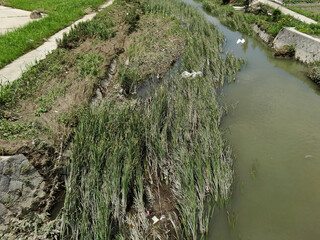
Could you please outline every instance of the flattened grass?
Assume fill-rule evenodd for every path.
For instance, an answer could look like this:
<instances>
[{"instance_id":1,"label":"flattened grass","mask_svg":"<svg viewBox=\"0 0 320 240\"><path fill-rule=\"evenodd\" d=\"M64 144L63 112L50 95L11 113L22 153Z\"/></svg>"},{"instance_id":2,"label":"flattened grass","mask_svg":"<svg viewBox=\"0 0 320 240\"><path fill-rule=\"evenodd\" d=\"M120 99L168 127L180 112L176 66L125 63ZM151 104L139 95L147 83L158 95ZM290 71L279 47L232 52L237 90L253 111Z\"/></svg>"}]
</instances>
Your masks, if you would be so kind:
<instances>
[{"instance_id":1,"label":"flattened grass","mask_svg":"<svg viewBox=\"0 0 320 240\"><path fill-rule=\"evenodd\" d=\"M72 160L70 165L63 221L63 237L69 239L165 239L166 229L161 232L147 214L147 206L152 206L153 192L146 192L158 182L168 185L174 197L173 201L179 216L179 222L174 225L177 235L185 239L203 239L208 231L208 223L214 207L208 208L207 200L219 205L230 197L233 176L232 161L230 151L223 138L219 128L222 112L216 100L216 89L224 84L225 80L234 79L234 75L240 68L242 61L229 55L221 55L222 46L224 39L214 26L208 23L196 9L178 0L151 0L144 2L143 7L145 15L163 15L165 22L169 16L175 22L180 22L179 29L185 39L186 45L181 58L181 66L164 77L160 86L153 90L147 100L138 100L126 99L120 102L109 99L99 107L87 113L77 128L74 143ZM130 50L130 62L127 66L130 71L137 71L141 58L148 50L144 43L151 49L159 43L155 42L151 44L147 41L141 41L139 51ZM184 79L180 73L185 70L203 71L203 77ZM126 81L132 80L136 86L140 83L128 77ZM174 235L170 235L169 239L174 239Z\"/></svg>"}]
</instances>

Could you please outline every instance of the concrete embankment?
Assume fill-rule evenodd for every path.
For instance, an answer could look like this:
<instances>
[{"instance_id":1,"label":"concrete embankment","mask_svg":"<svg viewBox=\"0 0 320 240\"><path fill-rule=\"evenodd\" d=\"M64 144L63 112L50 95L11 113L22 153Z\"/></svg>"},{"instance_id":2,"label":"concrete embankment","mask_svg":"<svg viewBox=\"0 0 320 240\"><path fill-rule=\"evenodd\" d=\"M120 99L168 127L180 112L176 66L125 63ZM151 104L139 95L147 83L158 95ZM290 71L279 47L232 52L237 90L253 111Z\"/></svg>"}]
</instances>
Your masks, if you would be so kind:
<instances>
[{"instance_id":1,"label":"concrete embankment","mask_svg":"<svg viewBox=\"0 0 320 240\"><path fill-rule=\"evenodd\" d=\"M254 31L266 44L271 45L272 45L273 37L264 31L260 29L258 25L254 25L253 29Z\"/></svg>"},{"instance_id":2,"label":"concrete embankment","mask_svg":"<svg viewBox=\"0 0 320 240\"><path fill-rule=\"evenodd\" d=\"M293 27L287 27L282 29L274 39L271 35L260 29L258 25L254 25L253 28L254 32L267 44L272 47L278 52L284 51L285 47L292 46L295 48L295 53L294 57L298 60L304 63L310 63L320 61L320 39L311 36L298 31Z\"/></svg>"},{"instance_id":3,"label":"concrete embankment","mask_svg":"<svg viewBox=\"0 0 320 240\"><path fill-rule=\"evenodd\" d=\"M279 49L283 48L285 46L294 46L296 50L295 54L295 58L305 63L308 63L316 61L320 61L320 39L311 36L300 32L295 29L296 28L289 27L288 28L284 28L280 31L276 37L273 42L273 45L276 50Z\"/></svg>"}]
</instances>

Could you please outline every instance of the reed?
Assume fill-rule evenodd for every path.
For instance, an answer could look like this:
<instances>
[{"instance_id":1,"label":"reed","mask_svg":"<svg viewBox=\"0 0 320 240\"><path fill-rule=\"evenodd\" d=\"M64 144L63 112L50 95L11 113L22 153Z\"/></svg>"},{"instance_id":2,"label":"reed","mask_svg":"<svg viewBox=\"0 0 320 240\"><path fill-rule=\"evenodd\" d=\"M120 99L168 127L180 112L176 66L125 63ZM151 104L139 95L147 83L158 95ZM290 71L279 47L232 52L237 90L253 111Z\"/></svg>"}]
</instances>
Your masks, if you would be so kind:
<instances>
[{"instance_id":1,"label":"reed","mask_svg":"<svg viewBox=\"0 0 320 240\"><path fill-rule=\"evenodd\" d=\"M80 122L77 128L73 145L73 153L68 175L66 199L63 213L62 236L69 239L164 239L162 232L151 224L146 212L146 205L153 203L155 198L151 189L153 180L168 185L174 197L177 213L173 212L168 218L178 238L191 239L203 239L208 231L208 223L215 206L224 203L230 196L233 177L231 150L225 142L219 128L223 111L216 100L216 89L222 86L225 80L233 79L243 62L229 54L221 54L224 39L214 26L208 23L196 9L178 0L150 0L141 2L144 14L159 14L181 22L181 28L185 28L186 47L178 66L163 78L160 86L150 90L151 94L147 99L141 100L128 99L124 101L108 100L101 106L87 112ZM134 80L130 81L130 74L120 74L120 81L131 89L133 84L139 84ZM194 78L181 78L181 72L186 71L202 71L204 75ZM173 219L176 214L181 223L177 224ZM125 69L125 73L129 73L136 69ZM133 50L130 57L135 60ZM209 207L208 202L213 203L213 207Z\"/></svg>"}]
</instances>

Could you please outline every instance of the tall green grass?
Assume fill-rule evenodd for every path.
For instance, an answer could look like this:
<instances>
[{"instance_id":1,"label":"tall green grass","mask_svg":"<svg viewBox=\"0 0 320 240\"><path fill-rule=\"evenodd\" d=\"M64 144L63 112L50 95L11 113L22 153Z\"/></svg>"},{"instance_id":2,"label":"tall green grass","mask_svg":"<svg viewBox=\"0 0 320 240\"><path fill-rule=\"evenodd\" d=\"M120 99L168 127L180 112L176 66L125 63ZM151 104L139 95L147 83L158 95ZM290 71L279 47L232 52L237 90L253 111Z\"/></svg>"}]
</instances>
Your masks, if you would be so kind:
<instances>
[{"instance_id":1,"label":"tall green grass","mask_svg":"<svg viewBox=\"0 0 320 240\"><path fill-rule=\"evenodd\" d=\"M110 100L87 113L78 126L73 144L73 154L66 188L67 192L63 214L62 237L69 239L140 239L155 238L162 239L163 235L151 223L146 213L146 206L151 204L153 197L148 190L152 184L168 184L173 195L180 223L174 226L177 237L187 239L203 239L208 231L208 224L215 205L224 203L230 195L233 175L231 151L224 141L219 128L222 112L216 100L216 88L221 87L226 79L234 79L234 75L240 68L242 61L231 56L221 54L224 39L214 26L209 24L196 9L178 0L150 0L143 3L144 14L161 14L182 22L181 27L187 27L185 38L187 42L186 48L181 60L181 67L167 75L159 86L151 91L150 97L144 100L127 100L121 103ZM180 73L185 70L203 71L203 77L183 79ZM211 208L209 202L214 203Z\"/></svg>"},{"instance_id":2,"label":"tall green grass","mask_svg":"<svg viewBox=\"0 0 320 240\"><path fill-rule=\"evenodd\" d=\"M135 192L143 190L136 186L138 180L142 178L142 170L144 165L143 154L143 137L144 133L143 122L140 112L139 107L132 107L128 105L119 105L115 102L108 102L99 110L89 111L79 124L77 132L74 139L72 161L70 176L67 186L67 193L65 203L65 209L63 235L68 239L111 239L121 231L126 218L127 210L130 206L128 200Z\"/></svg>"}]
</instances>

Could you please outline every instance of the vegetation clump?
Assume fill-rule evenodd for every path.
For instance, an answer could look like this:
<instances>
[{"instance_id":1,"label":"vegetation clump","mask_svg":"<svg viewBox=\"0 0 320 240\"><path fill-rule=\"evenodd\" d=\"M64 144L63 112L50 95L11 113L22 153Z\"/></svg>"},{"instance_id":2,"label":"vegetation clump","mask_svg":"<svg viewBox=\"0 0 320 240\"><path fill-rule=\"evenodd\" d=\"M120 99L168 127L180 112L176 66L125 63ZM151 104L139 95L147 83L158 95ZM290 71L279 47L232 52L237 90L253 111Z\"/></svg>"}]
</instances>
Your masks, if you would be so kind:
<instances>
[{"instance_id":1,"label":"vegetation clump","mask_svg":"<svg viewBox=\"0 0 320 240\"><path fill-rule=\"evenodd\" d=\"M56 189L63 189L61 179L64 175L61 165L68 163L64 206L56 224L49 225L61 229L58 236L63 239L201 239L207 234L209 221L216 206L224 204L230 196L233 176L231 150L225 142L219 128L223 111L216 100L216 89L233 80L244 61L229 54L222 54L223 36L194 8L178 0L156 0L140 1L118 0L109 8L99 13L92 23L75 28L60 44L60 48L14 83L1 87L0 92L1 111L13 111L21 117L16 123L25 123L27 119L37 122L37 139L27 137L29 141L34 140L35 145L43 141L45 146L35 156L47 159L43 162L31 161L47 180L59 178ZM149 89L149 95L143 99L136 97L137 88L151 79L157 79L157 84ZM27 148L30 157L35 149L31 143L26 144L19 137L14 144ZM193 78L184 78L180 75L185 71L199 71L203 74ZM107 22L109 35L105 38L101 37L101 28L96 27ZM42 229L46 221L41 221L41 226L31 224L27 231ZM95 107L90 104L98 95L101 99L101 104ZM154 225L151 218L163 216L162 220ZM22 234L24 230L13 228L12 233ZM13 146L4 145L5 153ZM5 118L9 123L14 123L14 118Z\"/></svg>"},{"instance_id":2,"label":"vegetation clump","mask_svg":"<svg viewBox=\"0 0 320 240\"><path fill-rule=\"evenodd\" d=\"M276 56L274 57L284 57L293 58L295 55L296 50L295 46L291 45L288 45L284 46L280 49L276 49L276 51L274 55Z\"/></svg>"},{"instance_id":3,"label":"vegetation clump","mask_svg":"<svg viewBox=\"0 0 320 240\"><path fill-rule=\"evenodd\" d=\"M218 17L223 24L235 30L251 35L253 34L252 25L256 24L263 30L274 37L276 36L283 27L295 27L299 31L312 35L320 36L320 24L308 24L300 21L288 15L284 15L279 10L260 4L254 6L246 9L245 13L239 11L235 11L231 5L224 5L222 0L201 0L202 3L205 10Z\"/></svg>"},{"instance_id":4,"label":"vegetation clump","mask_svg":"<svg viewBox=\"0 0 320 240\"><path fill-rule=\"evenodd\" d=\"M318 63L314 63L310 66L309 67L309 71L308 76L311 77L309 78L315 82L315 83L320 84L320 64Z\"/></svg>"},{"instance_id":5,"label":"vegetation clump","mask_svg":"<svg viewBox=\"0 0 320 240\"><path fill-rule=\"evenodd\" d=\"M229 198L233 176L231 151L225 144L219 129L222 112L216 100L215 89L223 85L226 79L233 79L242 62L230 55L225 56L220 54L224 40L221 34L211 25L193 8L177 0L154 0L144 2L143 7L146 17L150 14L157 19L171 17L170 25L174 21L185 22L186 32L180 25L173 29L186 39L184 53L169 75L163 75L160 85L152 91L147 99L117 102L108 101L95 110L88 112L78 126L75 138L63 218L63 237L75 240L81 236L96 239L139 239L152 238L167 239L196 238L207 235L210 216L214 208L209 207L205 204L209 199L216 204L221 204ZM153 59L149 49L158 49L156 41L149 41L154 35L144 39L134 34L131 44L126 48L118 74L118 80L126 93L141 82L137 80L158 73L149 71L157 67L140 67L142 62ZM191 79L185 79L181 77L182 70L199 70L205 72L204 76ZM165 220L154 226L150 217L165 215ZM136 33L140 33L139 24ZM140 44L134 39L141 39Z\"/></svg>"}]
</instances>

